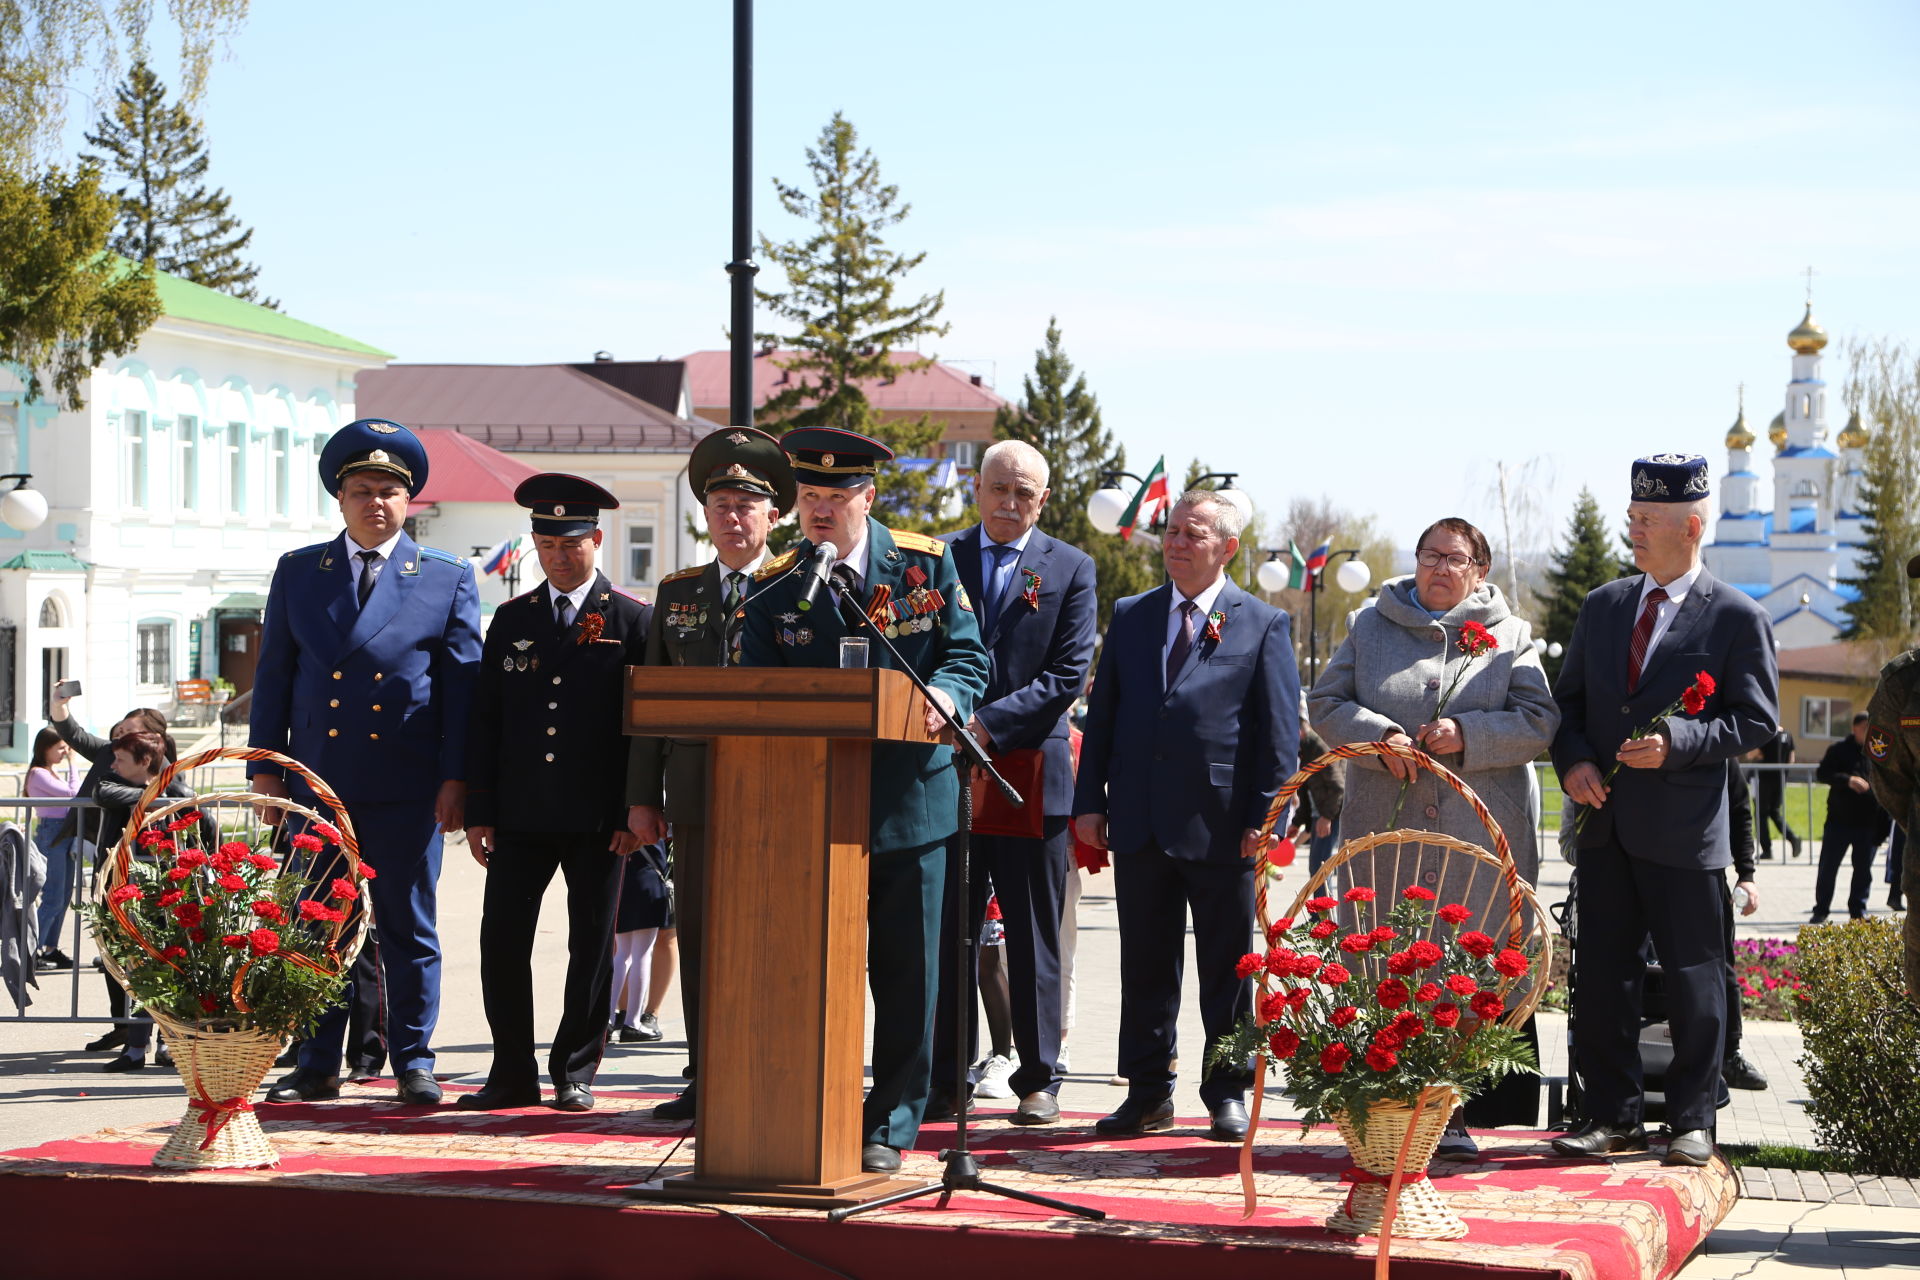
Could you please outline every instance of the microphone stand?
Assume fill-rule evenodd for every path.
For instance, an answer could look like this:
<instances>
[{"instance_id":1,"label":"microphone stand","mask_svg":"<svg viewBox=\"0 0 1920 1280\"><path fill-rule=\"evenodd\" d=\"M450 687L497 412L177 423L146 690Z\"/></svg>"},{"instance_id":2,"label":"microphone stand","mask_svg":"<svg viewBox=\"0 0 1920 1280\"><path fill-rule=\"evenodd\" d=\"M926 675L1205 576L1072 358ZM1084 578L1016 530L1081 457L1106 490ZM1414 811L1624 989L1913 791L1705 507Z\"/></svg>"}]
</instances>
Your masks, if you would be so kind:
<instances>
[{"instance_id":1,"label":"microphone stand","mask_svg":"<svg viewBox=\"0 0 1920 1280\"><path fill-rule=\"evenodd\" d=\"M933 697L930 687L871 618L839 577L826 580L844 619L857 618L855 629L868 631L891 654L896 665L946 720L959 747L954 756L960 795L960 822L955 844L957 892L950 894L947 913L955 938L956 971L968 1000L954 1000L954 1056L952 1088L956 1111L956 1146L938 1153L944 1170L940 1182L908 1189L827 1212L832 1222L938 1192L937 1208L947 1207L955 1191L981 1192L1025 1202L1098 1221L1108 1216L1102 1211L984 1181L969 1144L968 1045L969 1007L975 991L974 946L966 904L970 897L969 837L973 811L970 772L960 757L986 772L1011 803L1020 808L1028 802L994 767L990 759L954 713Z\"/></svg>"}]
</instances>

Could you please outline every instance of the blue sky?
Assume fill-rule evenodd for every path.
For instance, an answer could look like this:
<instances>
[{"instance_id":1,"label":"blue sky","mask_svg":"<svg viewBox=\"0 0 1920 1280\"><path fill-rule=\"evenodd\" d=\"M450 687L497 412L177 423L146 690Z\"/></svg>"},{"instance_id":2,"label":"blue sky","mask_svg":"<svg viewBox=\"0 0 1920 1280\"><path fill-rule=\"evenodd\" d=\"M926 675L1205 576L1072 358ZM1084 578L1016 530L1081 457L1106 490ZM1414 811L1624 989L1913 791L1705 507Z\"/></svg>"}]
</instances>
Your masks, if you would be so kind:
<instances>
[{"instance_id":1,"label":"blue sky","mask_svg":"<svg viewBox=\"0 0 1920 1280\"><path fill-rule=\"evenodd\" d=\"M803 148L843 109L914 209L893 243L928 255L914 285L945 290L952 332L929 349L986 373L1012 398L1052 315L1132 457L1236 470L1264 508L1320 493L1378 521L1402 543L1444 513L1493 523L1485 493L1493 462L1544 458L1542 500L1556 529L1582 483L1619 508L1631 456L1664 448L1702 450L1719 465L1740 382L1759 430L1779 408L1807 265L1828 331L1920 339L1920 8L1907 3L1194 5L1049 3L855 7L764 0L758 5L757 222L776 237L792 233L764 179L804 177ZM214 74L205 110L214 173L256 232L263 285L295 314L420 361L533 362L584 358L597 349L642 359L723 345L729 224L730 13L727 3L405 4L342 0L322 6L261 3Z\"/></svg>"}]
</instances>

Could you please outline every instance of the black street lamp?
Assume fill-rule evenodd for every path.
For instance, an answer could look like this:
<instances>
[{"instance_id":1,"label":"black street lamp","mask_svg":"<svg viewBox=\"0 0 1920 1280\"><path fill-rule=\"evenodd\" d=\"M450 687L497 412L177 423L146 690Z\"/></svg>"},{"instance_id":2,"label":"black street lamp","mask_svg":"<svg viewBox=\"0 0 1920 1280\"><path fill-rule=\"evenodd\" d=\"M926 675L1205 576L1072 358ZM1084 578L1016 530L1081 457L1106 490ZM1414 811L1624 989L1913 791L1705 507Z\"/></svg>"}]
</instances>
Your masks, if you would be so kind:
<instances>
[{"instance_id":1,"label":"black street lamp","mask_svg":"<svg viewBox=\"0 0 1920 1280\"><path fill-rule=\"evenodd\" d=\"M725 267L731 282L730 383L729 425L752 426L754 421L753 368L755 349L754 318L754 278L760 268L753 258L752 193L752 0L734 0L733 203L732 258Z\"/></svg>"},{"instance_id":2,"label":"black street lamp","mask_svg":"<svg viewBox=\"0 0 1920 1280\"><path fill-rule=\"evenodd\" d=\"M1097 531L1110 535L1117 534L1121 528L1119 521L1133 501L1134 496L1145 482L1145 478L1124 470L1108 469L1102 473L1101 487L1089 497L1086 514ZM1232 485L1239 473L1208 473L1196 479L1194 487L1204 486L1209 481L1218 480L1222 482L1216 491L1228 500L1241 514L1243 521L1251 518L1253 505L1245 491ZM1132 481L1132 489L1120 487L1121 480ZM1155 524L1156 530L1163 522L1163 511Z\"/></svg>"},{"instance_id":3,"label":"black street lamp","mask_svg":"<svg viewBox=\"0 0 1920 1280\"><path fill-rule=\"evenodd\" d=\"M1360 549L1343 549L1331 552L1326 563L1314 574L1311 588L1308 592L1309 608L1309 651L1305 686L1311 688L1318 676L1317 631L1317 602L1329 576L1333 576L1342 590L1351 593L1363 592L1371 582L1371 568L1360 558ZM1289 569L1281 562L1282 552L1274 549L1259 570L1258 581L1262 590L1273 593L1286 588L1290 577ZM1343 558L1347 560L1335 572L1332 567L1334 562Z\"/></svg>"},{"instance_id":4,"label":"black street lamp","mask_svg":"<svg viewBox=\"0 0 1920 1280\"><path fill-rule=\"evenodd\" d=\"M518 596L519 566L520 555L514 553L502 574L503 582L508 599ZM476 559L493 549L485 546L474 546L472 554Z\"/></svg>"}]
</instances>

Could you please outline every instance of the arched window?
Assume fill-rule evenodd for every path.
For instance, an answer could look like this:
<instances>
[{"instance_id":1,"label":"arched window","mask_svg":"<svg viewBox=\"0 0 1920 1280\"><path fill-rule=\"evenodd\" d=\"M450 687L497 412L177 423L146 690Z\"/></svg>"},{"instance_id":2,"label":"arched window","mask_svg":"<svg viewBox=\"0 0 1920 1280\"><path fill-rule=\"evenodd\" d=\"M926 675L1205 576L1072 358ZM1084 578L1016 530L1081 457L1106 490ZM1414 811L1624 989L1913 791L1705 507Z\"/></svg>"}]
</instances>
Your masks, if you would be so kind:
<instances>
[{"instance_id":1,"label":"arched window","mask_svg":"<svg viewBox=\"0 0 1920 1280\"><path fill-rule=\"evenodd\" d=\"M1819 498L1819 488L1817 483L1811 480L1801 480L1794 485L1790 496L1796 499L1805 498Z\"/></svg>"},{"instance_id":2,"label":"arched window","mask_svg":"<svg viewBox=\"0 0 1920 1280\"><path fill-rule=\"evenodd\" d=\"M65 625L65 621L59 604L56 598L49 596L44 600L39 612L38 622L41 627L50 628L57 628Z\"/></svg>"}]
</instances>

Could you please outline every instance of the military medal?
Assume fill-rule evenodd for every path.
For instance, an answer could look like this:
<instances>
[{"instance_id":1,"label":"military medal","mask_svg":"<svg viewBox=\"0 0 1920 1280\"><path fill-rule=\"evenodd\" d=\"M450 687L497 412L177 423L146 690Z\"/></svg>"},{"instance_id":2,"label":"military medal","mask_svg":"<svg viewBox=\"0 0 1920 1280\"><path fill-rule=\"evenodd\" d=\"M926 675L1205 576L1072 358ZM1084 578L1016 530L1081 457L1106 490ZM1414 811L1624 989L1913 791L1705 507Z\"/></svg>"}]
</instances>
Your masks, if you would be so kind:
<instances>
[{"instance_id":1,"label":"military medal","mask_svg":"<svg viewBox=\"0 0 1920 1280\"><path fill-rule=\"evenodd\" d=\"M530 648L534 642L529 639L522 639L513 642L513 647L517 650L523 652Z\"/></svg>"},{"instance_id":2,"label":"military medal","mask_svg":"<svg viewBox=\"0 0 1920 1280\"><path fill-rule=\"evenodd\" d=\"M803 646L811 643L814 635L813 631L809 628L803 627L794 632L796 643Z\"/></svg>"},{"instance_id":3,"label":"military medal","mask_svg":"<svg viewBox=\"0 0 1920 1280\"><path fill-rule=\"evenodd\" d=\"M514 659L510 656L503 656L502 662L503 664L503 671L510 672L514 671Z\"/></svg>"},{"instance_id":4,"label":"military medal","mask_svg":"<svg viewBox=\"0 0 1920 1280\"><path fill-rule=\"evenodd\" d=\"M788 624L796 624L799 620L799 615L795 612L786 612L778 615L778 620L783 623Z\"/></svg>"},{"instance_id":5,"label":"military medal","mask_svg":"<svg viewBox=\"0 0 1920 1280\"><path fill-rule=\"evenodd\" d=\"M918 566L911 566L903 574L903 580L909 589L917 589L922 587L928 579L925 571Z\"/></svg>"},{"instance_id":6,"label":"military medal","mask_svg":"<svg viewBox=\"0 0 1920 1280\"><path fill-rule=\"evenodd\" d=\"M529 658L523 656L513 661L513 668L518 671L523 671L527 670Z\"/></svg>"}]
</instances>

